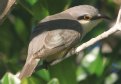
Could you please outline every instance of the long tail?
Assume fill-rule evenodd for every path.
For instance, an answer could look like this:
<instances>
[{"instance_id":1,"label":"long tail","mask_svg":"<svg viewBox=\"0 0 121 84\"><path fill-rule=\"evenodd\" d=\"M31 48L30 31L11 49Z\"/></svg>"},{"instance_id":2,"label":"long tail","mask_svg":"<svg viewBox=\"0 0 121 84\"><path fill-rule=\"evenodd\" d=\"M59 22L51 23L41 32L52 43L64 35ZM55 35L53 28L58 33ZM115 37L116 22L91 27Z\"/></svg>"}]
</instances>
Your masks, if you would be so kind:
<instances>
[{"instance_id":1,"label":"long tail","mask_svg":"<svg viewBox=\"0 0 121 84\"><path fill-rule=\"evenodd\" d=\"M38 63L40 59L32 59L32 60L28 62L27 60L26 62L21 72L20 71L19 79L23 79L23 78L31 76Z\"/></svg>"}]
</instances>

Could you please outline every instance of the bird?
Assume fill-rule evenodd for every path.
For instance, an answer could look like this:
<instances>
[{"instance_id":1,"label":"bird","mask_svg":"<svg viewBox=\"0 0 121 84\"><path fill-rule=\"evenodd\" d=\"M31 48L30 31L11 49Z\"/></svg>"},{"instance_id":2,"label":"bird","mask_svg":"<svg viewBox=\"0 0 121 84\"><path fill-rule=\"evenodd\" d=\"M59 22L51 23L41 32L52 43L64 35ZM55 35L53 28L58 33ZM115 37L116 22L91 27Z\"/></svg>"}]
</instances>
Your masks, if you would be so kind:
<instances>
[{"instance_id":1,"label":"bird","mask_svg":"<svg viewBox=\"0 0 121 84\"><path fill-rule=\"evenodd\" d=\"M28 48L28 55L24 66L20 73L19 78L20 79L27 78L25 77L30 77L34 71L36 67L40 61L44 61L51 64L52 63L57 60L64 58L70 50L76 47L74 46L77 46L83 37L99 23L103 20L102 19L108 18L108 17L99 13L98 9L90 5L80 5L72 7L68 9L66 9L66 10L56 14L48 16L41 20L38 25L34 28L31 34L30 42Z\"/></svg>"}]
</instances>

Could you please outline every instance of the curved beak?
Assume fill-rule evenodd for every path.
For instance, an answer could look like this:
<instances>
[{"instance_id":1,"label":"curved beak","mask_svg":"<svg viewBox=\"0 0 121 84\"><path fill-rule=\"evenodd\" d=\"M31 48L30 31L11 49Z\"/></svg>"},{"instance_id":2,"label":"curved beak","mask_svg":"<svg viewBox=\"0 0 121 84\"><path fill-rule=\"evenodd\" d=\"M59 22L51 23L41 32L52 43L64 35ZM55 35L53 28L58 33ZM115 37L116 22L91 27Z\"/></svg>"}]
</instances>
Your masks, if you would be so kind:
<instances>
[{"instance_id":1,"label":"curved beak","mask_svg":"<svg viewBox=\"0 0 121 84\"><path fill-rule=\"evenodd\" d=\"M98 15L92 18L92 20L103 19L111 20L111 18L107 16L102 14L98 14Z\"/></svg>"}]
</instances>

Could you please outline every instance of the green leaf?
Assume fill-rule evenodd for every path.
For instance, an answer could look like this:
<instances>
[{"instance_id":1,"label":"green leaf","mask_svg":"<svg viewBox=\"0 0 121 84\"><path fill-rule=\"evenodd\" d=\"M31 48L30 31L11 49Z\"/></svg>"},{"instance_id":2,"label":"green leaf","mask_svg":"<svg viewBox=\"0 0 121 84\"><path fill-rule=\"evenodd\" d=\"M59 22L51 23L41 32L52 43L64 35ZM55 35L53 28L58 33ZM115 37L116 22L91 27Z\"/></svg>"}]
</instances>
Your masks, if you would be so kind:
<instances>
[{"instance_id":1,"label":"green leaf","mask_svg":"<svg viewBox=\"0 0 121 84\"><path fill-rule=\"evenodd\" d=\"M48 10L45 5L39 2L37 2L32 8L33 13L35 21L36 20L40 20L44 18L45 16L49 15L49 14Z\"/></svg>"},{"instance_id":2,"label":"green leaf","mask_svg":"<svg viewBox=\"0 0 121 84\"><path fill-rule=\"evenodd\" d=\"M58 79L56 78L54 78L47 83L48 84L60 84Z\"/></svg>"},{"instance_id":3,"label":"green leaf","mask_svg":"<svg viewBox=\"0 0 121 84\"><path fill-rule=\"evenodd\" d=\"M81 81L87 78L88 75L87 74L85 70L80 66L77 68L77 73L76 71L77 75L77 81Z\"/></svg>"},{"instance_id":4,"label":"green leaf","mask_svg":"<svg viewBox=\"0 0 121 84\"><path fill-rule=\"evenodd\" d=\"M72 0L46 0L47 7L49 11L50 16L51 15L62 11L68 8L69 8L69 7L71 4Z\"/></svg>"},{"instance_id":5,"label":"green leaf","mask_svg":"<svg viewBox=\"0 0 121 84\"><path fill-rule=\"evenodd\" d=\"M21 84L42 84L39 82L42 82L38 79L33 77L28 77L30 78L26 78L22 79Z\"/></svg>"},{"instance_id":6,"label":"green leaf","mask_svg":"<svg viewBox=\"0 0 121 84\"><path fill-rule=\"evenodd\" d=\"M60 84L77 84L76 74L76 70L77 68L75 64L75 56L71 56L70 58L66 59L59 63L53 66L50 66L49 69L50 74L51 78L57 78L59 80Z\"/></svg>"},{"instance_id":7,"label":"green leaf","mask_svg":"<svg viewBox=\"0 0 121 84\"><path fill-rule=\"evenodd\" d=\"M21 18L17 17L13 18L15 19L14 22L15 20L14 24L16 32L21 40L24 42L26 42L26 33L27 35L26 27L24 22Z\"/></svg>"},{"instance_id":8,"label":"green leaf","mask_svg":"<svg viewBox=\"0 0 121 84\"><path fill-rule=\"evenodd\" d=\"M34 5L38 0L26 0L30 5Z\"/></svg>"},{"instance_id":9,"label":"green leaf","mask_svg":"<svg viewBox=\"0 0 121 84\"><path fill-rule=\"evenodd\" d=\"M99 47L95 47L90 53L86 55L82 62L82 64L86 69L87 67L88 72L92 74L97 74L95 75L100 76L102 73L104 69L104 65L103 60L100 54L100 50Z\"/></svg>"},{"instance_id":10,"label":"green leaf","mask_svg":"<svg viewBox=\"0 0 121 84\"><path fill-rule=\"evenodd\" d=\"M20 80L14 75L10 73L6 73L1 80L2 84L20 84Z\"/></svg>"},{"instance_id":11,"label":"green leaf","mask_svg":"<svg viewBox=\"0 0 121 84\"><path fill-rule=\"evenodd\" d=\"M103 64L104 66L102 58L101 58L99 54L98 56L94 62L92 62L89 68L91 73L93 74L94 73L98 76L100 76L102 73L104 69Z\"/></svg>"},{"instance_id":12,"label":"green leaf","mask_svg":"<svg viewBox=\"0 0 121 84\"><path fill-rule=\"evenodd\" d=\"M33 5L32 10L34 14L34 18L37 20L41 20L42 19L46 16L54 14L62 11L68 8L70 5L72 1L73 0L40 0L38 1Z\"/></svg>"},{"instance_id":13,"label":"green leaf","mask_svg":"<svg viewBox=\"0 0 121 84\"><path fill-rule=\"evenodd\" d=\"M118 74L113 72L113 73L110 74L105 80L105 84L114 84L118 79Z\"/></svg>"},{"instance_id":14,"label":"green leaf","mask_svg":"<svg viewBox=\"0 0 121 84\"><path fill-rule=\"evenodd\" d=\"M41 71L40 69L37 73L38 77L39 76L46 81L49 81L50 79L50 75L48 71L49 70L43 69Z\"/></svg>"}]
</instances>

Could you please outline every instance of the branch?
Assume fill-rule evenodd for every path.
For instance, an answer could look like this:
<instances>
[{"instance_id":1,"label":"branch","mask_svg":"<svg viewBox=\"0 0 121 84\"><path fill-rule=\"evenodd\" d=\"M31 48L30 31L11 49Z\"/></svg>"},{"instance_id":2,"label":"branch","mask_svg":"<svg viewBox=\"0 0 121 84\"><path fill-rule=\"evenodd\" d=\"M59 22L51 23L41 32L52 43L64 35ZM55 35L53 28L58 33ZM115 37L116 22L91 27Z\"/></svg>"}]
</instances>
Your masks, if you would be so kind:
<instances>
[{"instance_id":1,"label":"branch","mask_svg":"<svg viewBox=\"0 0 121 84\"><path fill-rule=\"evenodd\" d=\"M121 31L121 21L120 23L121 17L121 6L119 10L119 11L115 25L112 27L107 31L101 34L94 38L93 38L87 42L84 43L78 47L77 48L75 52L79 52L92 45L98 41L99 41L105 38L114 33L118 31Z\"/></svg>"},{"instance_id":2,"label":"branch","mask_svg":"<svg viewBox=\"0 0 121 84\"><path fill-rule=\"evenodd\" d=\"M0 0L0 25L3 21L3 18L8 14L12 7L15 3L16 0Z\"/></svg>"}]
</instances>

